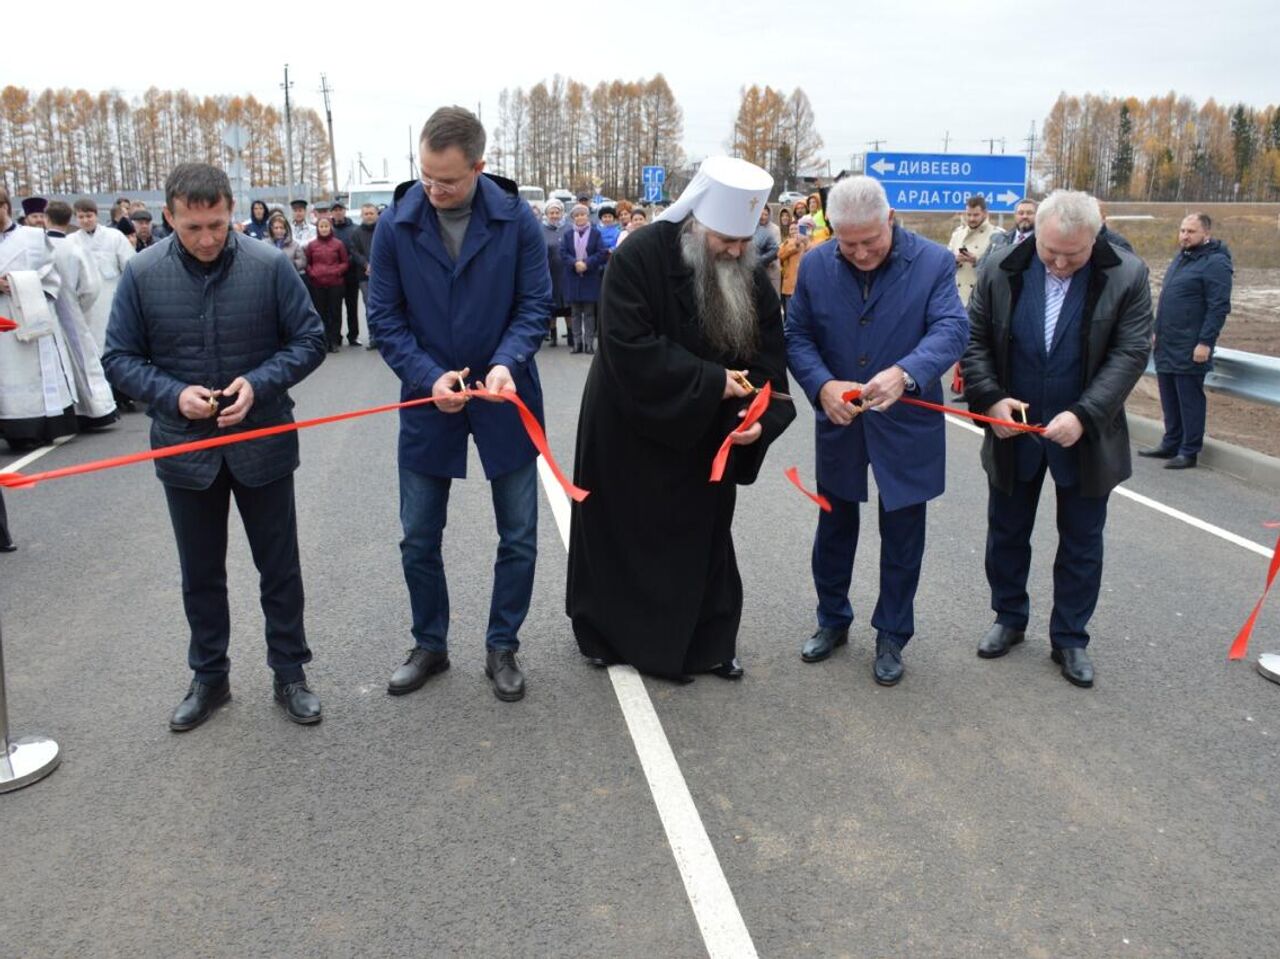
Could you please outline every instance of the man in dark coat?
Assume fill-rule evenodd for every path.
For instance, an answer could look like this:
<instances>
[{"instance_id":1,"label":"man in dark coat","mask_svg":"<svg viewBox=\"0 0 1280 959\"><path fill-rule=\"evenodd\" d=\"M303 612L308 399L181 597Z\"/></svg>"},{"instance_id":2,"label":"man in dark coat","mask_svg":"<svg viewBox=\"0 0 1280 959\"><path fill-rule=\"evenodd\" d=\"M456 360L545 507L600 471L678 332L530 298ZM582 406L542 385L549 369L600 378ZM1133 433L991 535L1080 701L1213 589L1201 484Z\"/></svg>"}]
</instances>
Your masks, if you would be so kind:
<instances>
[{"instance_id":1,"label":"man in dark coat","mask_svg":"<svg viewBox=\"0 0 1280 959\"><path fill-rule=\"evenodd\" d=\"M346 312L347 338L349 346L360 346L358 313L360 282L365 279L368 258L360 254L353 243L355 232L357 228L353 221L347 218L345 204L339 200L333 203L331 209L331 221L334 233L343 243L350 259L350 267L345 276L343 286L343 300Z\"/></svg>"},{"instance_id":2,"label":"man in dark coat","mask_svg":"<svg viewBox=\"0 0 1280 959\"><path fill-rule=\"evenodd\" d=\"M1030 540L1046 471L1056 485L1059 544L1053 572L1054 586L1050 631L1052 658L1068 681L1085 688L1092 685L1095 671L1086 650L1090 638L1086 627L1096 605L1102 574L1103 536L1109 492L1132 473L1124 402L1146 366L1152 318L1147 268L1140 259L1097 238L1102 224L1097 201L1083 192L1055 191L1038 208L1033 242L999 250L983 268L969 305L971 337L962 362L969 408L1009 422L1019 409L1029 422L1046 424L1044 435L1032 435L1001 426L988 427L981 458L990 483L986 567L996 621L977 648L980 658L999 658L1023 640L1031 609L1026 587L1031 558Z\"/></svg>"},{"instance_id":3,"label":"man in dark coat","mask_svg":"<svg viewBox=\"0 0 1280 959\"><path fill-rule=\"evenodd\" d=\"M166 181L166 213L174 234L128 261L113 300L102 364L112 385L148 403L152 448L292 422L292 402L287 391L320 365L324 357L324 338L319 318L292 262L274 246L231 231L233 197L225 172L204 163L176 165ZM288 433L155 461L165 491L181 564L184 606L191 631L188 660L195 678L169 723L175 732L194 728L230 697L228 648L230 621L226 583L227 516L234 495L259 574L270 666L275 674L275 697L293 721L307 725L321 720L320 700L308 688L303 667L311 658L303 626L303 592L292 476L299 462L297 433Z\"/></svg>"},{"instance_id":4,"label":"man in dark coat","mask_svg":"<svg viewBox=\"0 0 1280 959\"><path fill-rule=\"evenodd\" d=\"M420 134L421 180L406 189L382 214L374 237L370 277L370 323L382 357L401 380L402 400L432 396L437 403L401 410L399 444L401 559L410 601L414 647L389 679L388 692L397 696L418 689L432 676L448 668L449 599L441 548L452 479L466 477L468 437L474 438L486 479L490 482L499 541L486 637L486 671L498 699L515 702L525 695L525 679L516 656L533 589L537 547L537 455L512 404L458 395L459 386L481 380L490 393L514 390L539 420L543 418L541 389L535 359L550 316L550 285L544 239L528 204L519 198L516 184L483 175L485 132L476 115L460 107L443 107L431 115Z\"/></svg>"},{"instance_id":5,"label":"man in dark coat","mask_svg":"<svg viewBox=\"0 0 1280 959\"><path fill-rule=\"evenodd\" d=\"M754 482L768 446L796 415L791 401L774 398L760 421L735 436L722 482L709 482L713 459L724 438L736 427L753 391L769 382L775 391L788 391L779 300L763 269L755 265L752 235L773 180L766 172L740 159L710 157L665 219L635 234L614 255L603 285L600 346L584 388L577 440L575 482L592 492L587 500L573 506L566 605L581 652L597 665L625 662L646 673L677 679L708 671L731 679L743 675L735 651L743 598L731 532L737 485Z\"/></svg>"},{"instance_id":6,"label":"man in dark coat","mask_svg":"<svg viewBox=\"0 0 1280 959\"><path fill-rule=\"evenodd\" d=\"M832 189L826 214L835 239L806 253L788 310L786 333L790 369L816 411L817 483L834 508L820 513L812 553L812 573L818 598L817 629L801 649L804 662L824 661L847 638L854 614L849 593L860 528L860 503L868 500L868 466L876 478L881 549L879 596L870 622L876 631L875 681L894 686L903 676L902 651L914 633L913 604L924 554L927 504L945 489L945 422L937 413L896 402L906 391L941 404L940 376L959 360L968 338L968 322L955 281L956 259L947 249L897 225L882 184L870 177L855 176L843 180ZM841 398L861 384L866 413Z\"/></svg>"},{"instance_id":7,"label":"man in dark coat","mask_svg":"<svg viewBox=\"0 0 1280 959\"><path fill-rule=\"evenodd\" d=\"M365 305L366 319L368 315L368 280L373 237L380 213L376 205L367 203L361 207L361 223L352 231L349 252L352 260L348 275L353 271L357 271L358 288ZM365 350L376 350L376 341L370 329Z\"/></svg>"},{"instance_id":8,"label":"man in dark coat","mask_svg":"<svg viewBox=\"0 0 1280 959\"><path fill-rule=\"evenodd\" d=\"M1213 369L1213 350L1231 308L1233 264L1230 252L1223 243L1210 237L1211 219L1206 213L1192 213L1183 219L1179 232L1180 250L1166 271L1156 311L1154 356L1166 434L1158 446L1140 451L1140 455L1168 460L1166 469L1184 469L1194 467L1203 444L1206 419L1205 375Z\"/></svg>"}]
</instances>

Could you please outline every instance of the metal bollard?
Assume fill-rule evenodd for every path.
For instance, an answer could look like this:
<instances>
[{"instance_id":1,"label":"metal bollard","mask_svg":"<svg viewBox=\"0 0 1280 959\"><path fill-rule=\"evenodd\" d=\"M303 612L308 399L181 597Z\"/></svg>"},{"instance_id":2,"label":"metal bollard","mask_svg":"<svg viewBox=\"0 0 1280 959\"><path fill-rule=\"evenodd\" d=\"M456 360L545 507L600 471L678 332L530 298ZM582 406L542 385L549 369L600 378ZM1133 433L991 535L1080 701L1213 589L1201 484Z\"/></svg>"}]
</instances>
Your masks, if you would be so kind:
<instances>
[{"instance_id":1,"label":"metal bollard","mask_svg":"<svg viewBox=\"0 0 1280 959\"><path fill-rule=\"evenodd\" d=\"M9 739L9 731L4 670L2 637L0 637L0 746L3 750L0 754L0 793L10 792L27 786L45 777L57 767L61 759L60 749L56 741L43 736L29 736L14 740Z\"/></svg>"},{"instance_id":2,"label":"metal bollard","mask_svg":"<svg viewBox=\"0 0 1280 959\"><path fill-rule=\"evenodd\" d=\"M1259 658L1257 664L1257 670L1266 678L1273 682L1280 683L1280 653L1264 653Z\"/></svg>"}]
</instances>

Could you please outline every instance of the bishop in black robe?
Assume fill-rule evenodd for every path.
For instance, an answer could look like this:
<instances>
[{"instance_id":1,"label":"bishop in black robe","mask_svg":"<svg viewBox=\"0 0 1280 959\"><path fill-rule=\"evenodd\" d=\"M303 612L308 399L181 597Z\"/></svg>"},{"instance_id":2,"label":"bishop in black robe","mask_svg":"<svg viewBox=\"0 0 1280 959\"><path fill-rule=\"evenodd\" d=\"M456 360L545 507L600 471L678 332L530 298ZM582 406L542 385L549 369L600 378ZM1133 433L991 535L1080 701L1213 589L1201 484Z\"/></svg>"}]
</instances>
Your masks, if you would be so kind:
<instances>
[{"instance_id":1,"label":"bishop in black robe","mask_svg":"<svg viewBox=\"0 0 1280 959\"><path fill-rule=\"evenodd\" d=\"M753 355L728 355L710 344L697 308L694 272L681 257L681 223L659 221L634 233L614 254L606 272L599 312L600 344L585 386L578 427L574 480L592 494L572 509L566 605L580 650L589 658L630 664L645 673L681 680L733 661L744 596L731 533L737 487L755 481L769 445L795 417L794 403L775 398L761 419L762 433L757 443L733 446L722 482L709 482L713 458L726 435L737 426L750 398L724 399L726 369L745 370L752 385L789 392L779 300L762 266L753 275L758 334Z\"/></svg>"}]
</instances>

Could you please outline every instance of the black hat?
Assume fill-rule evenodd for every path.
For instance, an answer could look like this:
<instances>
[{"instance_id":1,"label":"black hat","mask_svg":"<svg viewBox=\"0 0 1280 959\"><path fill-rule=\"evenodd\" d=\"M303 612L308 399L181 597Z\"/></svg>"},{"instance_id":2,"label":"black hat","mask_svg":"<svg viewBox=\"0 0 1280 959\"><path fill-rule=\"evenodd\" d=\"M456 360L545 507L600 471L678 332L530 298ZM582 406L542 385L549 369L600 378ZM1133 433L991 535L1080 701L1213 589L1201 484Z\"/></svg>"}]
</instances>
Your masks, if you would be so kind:
<instances>
[{"instance_id":1,"label":"black hat","mask_svg":"<svg viewBox=\"0 0 1280 959\"><path fill-rule=\"evenodd\" d=\"M307 201L302 199L295 199L290 202L290 206L295 209L305 209L308 205Z\"/></svg>"},{"instance_id":2,"label":"black hat","mask_svg":"<svg viewBox=\"0 0 1280 959\"><path fill-rule=\"evenodd\" d=\"M45 212L48 202L46 198L36 196L25 199L21 202L24 215L40 214Z\"/></svg>"},{"instance_id":3,"label":"black hat","mask_svg":"<svg viewBox=\"0 0 1280 959\"><path fill-rule=\"evenodd\" d=\"M153 217L150 211L145 209L141 209L133 211L129 214L128 218L133 221L152 222Z\"/></svg>"},{"instance_id":4,"label":"black hat","mask_svg":"<svg viewBox=\"0 0 1280 959\"><path fill-rule=\"evenodd\" d=\"M330 209L346 209L345 203L340 199L335 199L330 206Z\"/></svg>"}]
</instances>

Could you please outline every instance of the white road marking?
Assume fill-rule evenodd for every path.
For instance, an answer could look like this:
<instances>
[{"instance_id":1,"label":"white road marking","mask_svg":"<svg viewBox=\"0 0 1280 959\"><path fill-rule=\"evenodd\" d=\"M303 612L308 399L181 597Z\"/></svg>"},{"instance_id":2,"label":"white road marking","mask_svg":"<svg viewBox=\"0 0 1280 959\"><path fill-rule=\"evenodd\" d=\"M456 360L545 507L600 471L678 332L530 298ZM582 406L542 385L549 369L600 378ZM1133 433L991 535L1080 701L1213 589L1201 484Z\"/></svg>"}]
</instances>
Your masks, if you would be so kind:
<instances>
[{"instance_id":1,"label":"white road marking","mask_svg":"<svg viewBox=\"0 0 1280 959\"><path fill-rule=\"evenodd\" d=\"M1115 493L1202 531L1268 559L1274 554L1272 548L1265 546L1160 502L1152 498L1133 491L1122 485L1115 488ZM949 415L945 418L953 425L979 435L983 435L984 431L971 423Z\"/></svg>"},{"instance_id":2,"label":"white road marking","mask_svg":"<svg viewBox=\"0 0 1280 959\"><path fill-rule=\"evenodd\" d=\"M49 445L38 448L6 466L0 467L0 472L18 472L27 466L36 461L57 447L65 444L74 438L74 433L56 439Z\"/></svg>"},{"instance_id":3,"label":"white road marking","mask_svg":"<svg viewBox=\"0 0 1280 959\"><path fill-rule=\"evenodd\" d=\"M613 666L607 670L656 806L709 956L713 959L755 959L758 955L665 733L639 673L629 666ZM538 471L565 549L569 541L570 504L542 457L538 457Z\"/></svg>"}]
</instances>

